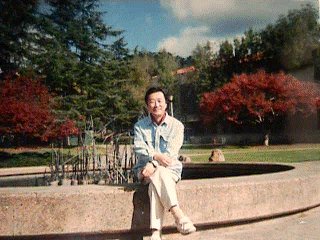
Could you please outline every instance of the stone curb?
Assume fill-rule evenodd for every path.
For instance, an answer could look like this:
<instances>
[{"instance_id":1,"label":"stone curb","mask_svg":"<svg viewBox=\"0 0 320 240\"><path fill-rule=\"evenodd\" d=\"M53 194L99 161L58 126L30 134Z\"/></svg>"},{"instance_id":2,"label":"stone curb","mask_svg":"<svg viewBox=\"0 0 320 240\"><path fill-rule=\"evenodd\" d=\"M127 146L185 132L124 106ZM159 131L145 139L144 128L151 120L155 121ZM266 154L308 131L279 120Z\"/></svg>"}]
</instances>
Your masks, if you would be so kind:
<instances>
[{"instance_id":1,"label":"stone curb","mask_svg":"<svg viewBox=\"0 0 320 240\"><path fill-rule=\"evenodd\" d=\"M0 188L0 236L27 236L88 233L99 233L112 234L117 233L147 231L149 223L149 207L146 187L141 187L134 185L129 187L86 185L87 186L33 187ZM188 180L181 181L177 186L178 195L181 206L197 226L213 225L219 223L277 215L314 206L320 203L320 164L316 162L306 162L308 163L291 164L296 168L289 171L268 174L210 179ZM164 225L168 228L174 228L173 220L168 213Z\"/></svg>"}]
</instances>

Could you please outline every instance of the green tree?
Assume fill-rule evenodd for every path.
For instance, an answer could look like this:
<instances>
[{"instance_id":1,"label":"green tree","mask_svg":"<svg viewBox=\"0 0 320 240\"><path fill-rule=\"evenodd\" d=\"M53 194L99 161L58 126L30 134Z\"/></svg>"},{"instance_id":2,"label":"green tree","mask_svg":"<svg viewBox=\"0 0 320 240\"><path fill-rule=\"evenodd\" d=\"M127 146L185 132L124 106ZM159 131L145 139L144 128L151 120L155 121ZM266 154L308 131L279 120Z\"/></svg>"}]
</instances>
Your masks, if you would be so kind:
<instances>
[{"instance_id":1,"label":"green tree","mask_svg":"<svg viewBox=\"0 0 320 240\"><path fill-rule=\"evenodd\" d=\"M222 63L229 62L234 56L233 51L233 47L232 43L231 43L227 40L223 42L220 45L218 53L218 60L222 62Z\"/></svg>"},{"instance_id":2,"label":"green tree","mask_svg":"<svg viewBox=\"0 0 320 240\"><path fill-rule=\"evenodd\" d=\"M298 9L289 11L287 15L279 17L275 24L271 24L261 31L254 31L251 29L245 32L243 37L234 39L232 43L226 40L220 44L218 52L213 55L209 42L204 46L197 46L193 52L192 57L197 70L197 91L200 95L205 92L213 90L230 81L234 74L249 73L254 73L260 69L265 69L270 72L276 72L280 70L286 70L295 69L313 63L312 52L319 47L319 37L318 11L312 5L308 4Z\"/></svg>"},{"instance_id":3,"label":"green tree","mask_svg":"<svg viewBox=\"0 0 320 240\"><path fill-rule=\"evenodd\" d=\"M209 41L206 44L202 46L198 43L196 47L192 52L192 56L194 63L194 65L197 70L195 78L196 90L196 92L200 94L200 93L204 92L209 91L213 88L212 81L211 70L210 72L212 62L214 58L214 54Z\"/></svg>"},{"instance_id":4,"label":"green tree","mask_svg":"<svg viewBox=\"0 0 320 240\"><path fill-rule=\"evenodd\" d=\"M127 124L132 117L136 107L136 101L132 101L133 97L126 91L130 81L129 74L129 70L128 51L121 31L114 30L102 21L102 12L98 11L98 0L82 0L70 1L48 0L50 10L41 12L41 24L39 24L37 29L41 34L42 38L38 40L39 48L42 50L34 60L37 72L45 76L47 84L51 90L57 94L60 105L59 111L61 115L67 115L75 119L83 116L88 117L92 117L97 127L102 125L115 119L119 122ZM120 123L117 127L121 127Z\"/></svg>"},{"instance_id":5,"label":"green tree","mask_svg":"<svg viewBox=\"0 0 320 240\"><path fill-rule=\"evenodd\" d=\"M320 47L316 49L315 49L313 53L314 70L314 79L319 82L320 82Z\"/></svg>"},{"instance_id":6,"label":"green tree","mask_svg":"<svg viewBox=\"0 0 320 240\"><path fill-rule=\"evenodd\" d=\"M264 54L267 59L271 59L269 63L271 70L284 69L288 70L297 68L312 63L312 51L319 45L318 41L320 36L319 26L317 22L318 18L318 10L310 4L303 5L301 9L292 10L285 16L280 16L275 24L267 26L261 33L261 38L263 45Z\"/></svg>"},{"instance_id":7,"label":"green tree","mask_svg":"<svg viewBox=\"0 0 320 240\"><path fill-rule=\"evenodd\" d=\"M162 50L156 54L155 58L157 66L156 68L157 74L159 78L159 85L164 88L168 90L170 93L174 93L176 91L174 91L177 81L175 74L175 72L178 68L179 66L175 57L170 53L165 51L166 50Z\"/></svg>"},{"instance_id":8,"label":"green tree","mask_svg":"<svg viewBox=\"0 0 320 240\"><path fill-rule=\"evenodd\" d=\"M220 87L225 83L229 81L232 76L236 71L235 63L234 50L232 43L226 40L220 44L220 46L217 57L213 65L214 67L213 71L215 76L215 85L214 83L215 88Z\"/></svg>"},{"instance_id":9,"label":"green tree","mask_svg":"<svg viewBox=\"0 0 320 240\"><path fill-rule=\"evenodd\" d=\"M33 31L33 27L35 20L35 13L37 9L37 0L24 1L22 0L0 0L0 69L0 73L3 73L3 76L12 71L17 71L21 67L26 65L30 56L29 56L33 49L34 49L33 40L36 36L36 32Z\"/></svg>"},{"instance_id":10,"label":"green tree","mask_svg":"<svg viewBox=\"0 0 320 240\"><path fill-rule=\"evenodd\" d=\"M132 83L128 90L132 92L133 95L142 106L144 103L144 91L141 91L141 89L147 89L152 83L152 77L156 76L156 62L155 57L151 54L147 52L143 52L135 51L130 62L131 71L130 72L130 78L132 79Z\"/></svg>"},{"instance_id":11,"label":"green tree","mask_svg":"<svg viewBox=\"0 0 320 240\"><path fill-rule=\"evenodd\" d=\"M221 86L226 82L227 82L232 75L234 71L233 63L234 59L233 50L233 45L227 41L220 44L219 52L214 53L209 41L204 46L199 45L193 50L192 57L194 61L194 64L197 70L195 80L196 91L199 97L200 97L203 92L207 92L211 90Z\"/></svg>"},{"instance_id":12,"label":"green tree","mask_svg":"<svg viewBox=\"0 0 320 240\"><path fill-rule=\"evenodd\" d=\"M245 32L243 37L241 39L235 38L234 41L234 61L233 68L235 73L239 74L244 72L249 73L254 72L258 69L264 67L264 61L262 45L262 41L259 33L250 29Z\"/></svg>"}]
</instances>

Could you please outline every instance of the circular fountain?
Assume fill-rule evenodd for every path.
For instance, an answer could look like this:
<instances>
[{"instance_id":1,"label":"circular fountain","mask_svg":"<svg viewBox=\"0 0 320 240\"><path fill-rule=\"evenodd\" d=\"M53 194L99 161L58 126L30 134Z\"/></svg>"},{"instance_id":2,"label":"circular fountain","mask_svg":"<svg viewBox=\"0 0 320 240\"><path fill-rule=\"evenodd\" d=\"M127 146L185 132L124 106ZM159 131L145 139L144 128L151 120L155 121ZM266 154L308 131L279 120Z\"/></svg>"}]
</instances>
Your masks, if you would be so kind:
<instances>
[{"instance_id":1,"label":"circular fountain","mask_svg":"<svg viewBox=\"0 0 320 240\"><path fill-rule=\"evenodd\" d=\"M201 179L220 178L242 176L246 176L258 174L276 173L277 172L292 170L295 167L281 164L245 163L216 163L214 164L210 163L208 164L184 164L182 176L182 180L195 179ZM76 185L71 183L72 176L68 178L64 177L64 184L61 183L61 178L59 184L57 181L51 182L52 174L49 167L45 167L43 168L30 168L30 172L18 173L15 171L5 173L4 170L0 180L0 187L32 187L41 186L64 185ZM104 184L115 185L123 185L129 181L119 182L106 182L105 180L101 182L92 180L95 178L93 171L88 171L88 178L92 179L90 183L104 185ZM126 169L129 171L123 175L131 175L130 169ZM67 175L71 175L67 172L63 172ZM110 171L108 174L114 173ZM33 171L32 169L38 169Z\"/></svg>"},{"instance_id":2,"label":"circular fountain","mask_svg":"<svg viewBox=\"0 0 320 240\"><path fill-rule=\"evenodd\" d=\"M112 144L106 145L104 156L98 154L95 147L95 142L92 133L82 146L78 146L78 154L65 156L59 149L53 149L51 166L43 167L0 169L0 238L47 239L77 239L84 236L96 239L115 239L121 235L120 239L132 239L132 234L138 234L136 239L141 239L141 234L148 234L149 226L149 200L146 186L135 183L130 169L136 163L132 147L128 147L121 145L116 136L112 139ZM290 164L292 165L256 163L210 163L206 164L185 164L181 181L176 185L180 204L198 228L268 218L304 210L320 205L320 165L312 163ZM166 217L164 223L165 229L176 229L172 218Z\"/></svg>"},{"instance_id":3,"label":"circular fountain","mask_svg":"<svg viewBox=\"0 0 320 240\"><path fill-rule=\"evenodd\" d=\"M308 209L320 205L320 165L311 162L288 165L276 164L233 164L225 163L203 164L186 164L183 173L183 180L178 183L177 188L178 196L182 207L198 227L214 226L219 224L234 223L278 216ZM65 186L11 187L7 185L0 189L0 236L9 237L16 237L20 236L33 238L56 237L63 239L67 237L100 235L106 238L121 234L148 233L149 219L149 211L147 191L146 187L135 183L125 184L118 185L89 185ZM14 173L15 169L9 170L0 170L0 183L6 182L10 178L15 178ZM174 229L174 222L168 216L164 224L166 229ZM34 175L36 171L28 170ZM39 174L43 175L43 168ZM27 174L19 177L27 177Z\"/></svg>"}]
</instances>

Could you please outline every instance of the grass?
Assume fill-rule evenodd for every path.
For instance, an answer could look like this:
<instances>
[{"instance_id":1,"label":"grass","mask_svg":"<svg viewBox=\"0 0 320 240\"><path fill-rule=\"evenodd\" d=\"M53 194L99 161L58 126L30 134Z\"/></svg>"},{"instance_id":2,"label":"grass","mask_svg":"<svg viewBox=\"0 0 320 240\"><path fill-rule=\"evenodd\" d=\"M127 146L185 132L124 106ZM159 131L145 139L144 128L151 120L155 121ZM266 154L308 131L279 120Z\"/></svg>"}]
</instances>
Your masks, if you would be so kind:
<instances>
[{"instance_id":1,"label":"grass","mask_svg":"<svg viewBox=\"0 0 320 240\"><path fill-rule=\"evenodd\" d=\"M52 149L43 147L44 148L36 148L0 148L0 168L22 167L35 166L48 166L51 162ZM78 149L75 147L71 148L67 148L61 149L65 155L71 155L73 156L78 154ZM99 145L98 144L97 149L97 153L105 154L106 151L105 146Z\"/></svg>"},{"instance_id":2,"label":"grass","mask_svg":"<svg viewBox=\"0 0 320 240\"><path fill-rule=\"evenodd\" d=\"M225 156L226 162L282 162L287 163L292 162L315 161L320 161L320 144L295 144L291 145L279 145L266 147L260 146L248 146L242 147L234 146L220 147ZM211 153L212 148L208 148L207 146L195 148L186 146L182 149L181 153L185 155L190 156L193 162L203 163L204 162L208 162L208 159Z\"/></svg>"},{"instance_id":3,"label":"grass","mask_svg":"<svg viewBox=\"0 0 320 240\"><path fill-rule=\"evenodd\" d=\"M11 153L7 151L2 150L1 152L0 150L0 168L18 167L37 166L41 166L48 165L51 161L51 153L46 151L32 152L32 151L17 153Z\"/></svg>"},{"instance_id":4,"label":"grass","mask_svg":"<svg viewBox=\"0 0 320 240\"><path fill-rule=\"evenodd\" d=\"M295 144L291 145L276 145L267 147L259 146L224 146L218 148L223 151L226 161L227 162L282 162L284 163L310 161L320 161L320 144ZM48 165L51 161L51 148L22 148L18 149L8 148L2 148L0 151L0 168L31 166L39 166ZM203 163L207 162L213 148L211 145L184 145L180 153L191 157L192 161L198 163ZM77 148L72 148L70 149L64 149L64 152L73 155L77 153ZM106 149L102 146L98 146L98 152L104 153Z\"/></svg>"}]
</instances>

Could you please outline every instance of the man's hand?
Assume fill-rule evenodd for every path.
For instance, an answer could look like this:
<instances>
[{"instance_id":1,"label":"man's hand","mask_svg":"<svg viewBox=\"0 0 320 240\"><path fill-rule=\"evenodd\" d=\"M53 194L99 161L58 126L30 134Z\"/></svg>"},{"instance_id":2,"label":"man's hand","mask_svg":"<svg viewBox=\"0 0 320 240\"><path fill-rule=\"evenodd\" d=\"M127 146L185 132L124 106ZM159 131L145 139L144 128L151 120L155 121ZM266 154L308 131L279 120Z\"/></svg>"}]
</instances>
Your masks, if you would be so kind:
<instances>
[{"instance_id":1,"label":"man's hand","mask_svg":"<svg viewBox=\"0 0 320 240\"><path fill-rule=\"evenodd\" d=\"M156 153L153 157L155 161L156 159L160 164L161 165L165 167L169 166L172 162L172 159L169 157L165 155L160 153Z\"/></svg>"},{"instance_id":2,"label":"man's hand","mask_svg":"<svg viewBox=\"0 0 320 240\"><path fill-rule=\"evenodd\" d=\"M145 167L141 172L141 174L144 178L148 178L155 172L155 168L152 163L147 163Z\"/></svg>"}]
</instances>

